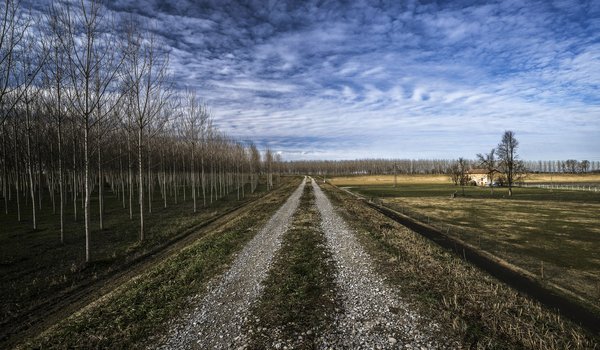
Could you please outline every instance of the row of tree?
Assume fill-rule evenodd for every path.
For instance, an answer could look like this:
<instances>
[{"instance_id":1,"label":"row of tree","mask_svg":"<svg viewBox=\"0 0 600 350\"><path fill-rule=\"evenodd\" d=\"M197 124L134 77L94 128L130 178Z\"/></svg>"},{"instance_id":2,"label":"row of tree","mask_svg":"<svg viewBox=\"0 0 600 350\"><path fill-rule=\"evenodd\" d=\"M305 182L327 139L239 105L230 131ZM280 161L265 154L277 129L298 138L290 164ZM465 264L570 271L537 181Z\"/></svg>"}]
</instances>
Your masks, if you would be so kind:
<instances>
[{"instance_id":1,"label":"row of tree","mask_svg":"<svg viewBox=\"0 0 600 350\"><path fill-rule=\"evenodd\" d=\"M139 239L144 240L144 215L152 213L152 197L161 196L163 206L192 199L194 213L199 205L205 206L235 190L239 199L256 190L260 171L267 172L267 188L272 188L279 158L268 149L263 157L254 145L245 146L223 135L212 125L210 112L193 90L182 94L174 89L169 72L169 56L155 36L132 17L118 18L108 13L98 1L52 2L43 18L35 18L21 7L17 0L4 0L0 5L0 142L1 188L5 214L14 207L20 222L24 201L32 211L32 225L35 230L43 198L49 200L60 221L60 241L64 240L65 206L72 205L73 221L82 215L86 241L86 261L90 261L90 200L97 200L99 224L103 229L105 191L116 194L133 220L135 205L139 223Z\"/></svg>"},{"instance_id":2,"label":"row of tree","mask_svg":"<svg viewBox=\"0 0 600 350\"><path fill-rule=\"evenodd\" d=\"M600 171L600 161L596 161L568 159L563 161L558 160L556 161L525 161L525 166L533 172L546 173L581 173L596 172Z\"/></svg>"},{"instance_id":3,"label":"row of tree","mask_svg":"<svg viewBox=\"0 0 600 350\"><path fill-rule=\"evenodd\" d=\"M451 175L456 166L457 160L447 159L358 159L356 160L341 160L337 161L327 160L317 160L293 161L284 163L285 171L294 174L304 174L308 173L327 176L356 175L395 174L438 174ZM560 161L529 161L523 160L522 162L525 168L532 172L565 173L583 173L600 171L600 161L589 161L585 160L579 161L572 160ZM480 158L470 159L462 158L465 170L480 166Z\"/></svg>"},{"instance_id":4,"label":"row of tree","mask_svg":"<svg viewBox=\"0 0 600 350\"><path fill-rule=\"evenodd\" d=\"M337 161L327 160L317 160L295 161L285 163L286 172L294 174L304 174L308 173L327 176L356 175L393 174L393 173L410 174L446 174L448 168L454 160L446 159L358 159L356 160L341 160Z\"/></svg>"}]
</instances>

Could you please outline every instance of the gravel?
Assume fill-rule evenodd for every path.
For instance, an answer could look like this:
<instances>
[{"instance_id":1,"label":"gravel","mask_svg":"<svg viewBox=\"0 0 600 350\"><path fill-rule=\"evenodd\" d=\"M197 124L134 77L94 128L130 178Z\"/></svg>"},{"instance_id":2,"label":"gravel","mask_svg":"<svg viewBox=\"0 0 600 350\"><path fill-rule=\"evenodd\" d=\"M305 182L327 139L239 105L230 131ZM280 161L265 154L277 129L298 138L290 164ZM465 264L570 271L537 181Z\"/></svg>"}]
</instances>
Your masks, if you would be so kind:
<instances>
[{"instance_id":1,"label":"gravel","mask_svg":"<svg viewBox=\"0 0 600 350\"><path fill-rule=\"evenodd\" d=\"M274 256L281 245L281 238L288 228L292 217L298 206L306 181L302 183L255 237L248 243L235 259L230 268L225 274L215 279L209 284L207 293L191 312L184 316L171 330L167 341L158 349L229 349L243 348L246 341L241 333L241 329L248 316L248 310L261 294L263 288L262 283L266 276Z\"/></svg>"},{"instance_id":2,"label":"gravel","mask_svg":"<svg viewBox=\"0 0 600 350\"><path fill-rule=\"evenodd\" d=\"M421 317L390 288L385 284L383 278L376 273L370 258L343 220L334 210L331 203L313 180L316 203L322 218L321 226L326 235L327 243L335 263L337 271L336 281L343 307L336 314L334 323L318 342L318 347L328 349L348 348L373 349L416 349L455 348L459 345L434 338L439 326Z\"/></svg>"}]
</instances>

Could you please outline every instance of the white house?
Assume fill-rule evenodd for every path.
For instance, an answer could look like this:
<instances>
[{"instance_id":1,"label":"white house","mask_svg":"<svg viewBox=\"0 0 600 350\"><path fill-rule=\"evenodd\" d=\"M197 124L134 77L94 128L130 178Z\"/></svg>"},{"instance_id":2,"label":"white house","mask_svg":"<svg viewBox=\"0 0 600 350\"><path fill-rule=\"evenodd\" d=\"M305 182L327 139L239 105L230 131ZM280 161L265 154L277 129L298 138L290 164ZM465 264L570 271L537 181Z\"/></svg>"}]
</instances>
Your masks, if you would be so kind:
<instances>
[{"instance_id":1,"label":"white house","mask_svg":"<svg viewBox=\"0 0 600 350\"><path fill-rule=\"evenodd\" d=\"M490 174L492 174L496 172L495 170L491 172L490 173L487 169L479 168L474 168L467 171L468 177L469 175L470 180L475 182L477 186L487 186L491 185L490 178Z\"/></svg>"}]
</instances>

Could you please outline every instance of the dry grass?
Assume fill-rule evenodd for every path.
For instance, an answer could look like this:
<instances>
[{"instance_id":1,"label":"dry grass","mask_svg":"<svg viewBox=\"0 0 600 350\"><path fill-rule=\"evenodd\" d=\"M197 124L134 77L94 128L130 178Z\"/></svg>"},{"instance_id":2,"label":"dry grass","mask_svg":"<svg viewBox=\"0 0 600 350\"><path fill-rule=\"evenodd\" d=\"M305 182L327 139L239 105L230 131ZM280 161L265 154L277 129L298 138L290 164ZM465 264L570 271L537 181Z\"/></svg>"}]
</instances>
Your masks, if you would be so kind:
<instances>
[{"instance_id":1,"label":"dry grass","mask_svg":"<svg viewBox=\"0 0 600 350\"><path fill-rule=\"evenodd\" d=\"M356 176L336 177L328 181L337 186L369 185L393 185L394 181L394 175L370 175L368 176ZM397 177L398 184L445 184L450 183L450 178L445 175L422 175L418 174L412 175L399 174Z\"/></svg>"},{"instance_id":2,"label":"dry grass","mask_svg":"<svg viewBox=\"0 0 600 350\"><path fill-rule=\"evenodd\" d=\"M389 184L373 185L373 176L353 177L352 190L370 198L376 198L392 208L405 213L421 221L429 222L443 231L495 255L536 276L544 280L566 290L592 307L600 308L600 260L597 253L600 249L600 195L592 192L525 188L515 188L513 197L508 198L506 188L496 188L492 196L490 189L475 187L465 187L465 197L460 196L462 188L447 184L430 184L425 176L423 183L400 183L396 189ZM589 183L599 175L566 175L560 179L572 181L577 177ZM333 183L347 183L344 179L334 179ZM453 199L449 196L456 191L459 197ZM539 181L545 180L540 176Z\"/></svg>"},{"instance_id":3,"label":"dry grass","mask_svg":"<svg viewBox=\"0 0 600 350\"><path fill-rule=\"evenodd\" d=\"M559 183L600 183L600 174L527 174L525 178L524 182L529 183L548 183L552 182ZM394 175L366 175L364 176L350 176L336 177L332 179L328 179L331 183L337 186L372 185L392 185L394 182ZM408 175L400 173L397 177L398 184L447 184L451 183L450 177L446 175L420 174Z\"/></svg>"},{"instance_id":4,"label":"dry grass","mask_svg":"<svg viewBox=\"0 0 600 350\"><path fill-rule=\"evenodd\" d=\"M600 174L528 174L525 180L526 183L548 183L552 182L559 183L600 183Z\"/></svg>"},{"instance_id":5,"label":"dry grass","mask_svg":"<svg viewBox=\"0 0 600 350\"><path fill-rule=\"evenodd\" d=\"M383 201L393 208L408 208L414 216L429 216L434 224L453 235L501 258L541 278L543 264L544 280L552 282L599 307L600 263L596 256L600 234L600 219L597 215L600 211L600 204L592 203L587 204L568 202L543 202L526 200L508 201L502 199L448 198L421 198L394 198Z\"/></svg>"}]
</instances>

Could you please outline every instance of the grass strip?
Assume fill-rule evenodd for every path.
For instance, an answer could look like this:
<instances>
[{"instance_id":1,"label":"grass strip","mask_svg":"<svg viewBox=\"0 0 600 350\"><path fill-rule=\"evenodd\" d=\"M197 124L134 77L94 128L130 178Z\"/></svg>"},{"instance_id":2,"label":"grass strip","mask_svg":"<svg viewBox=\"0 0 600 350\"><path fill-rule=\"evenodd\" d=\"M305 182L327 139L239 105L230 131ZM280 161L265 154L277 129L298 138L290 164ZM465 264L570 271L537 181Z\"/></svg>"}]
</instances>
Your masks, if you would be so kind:
<instances>
[{"instance_id":1,"label":"grass strip","mask_svg":"<svg viewBox=\"0 0 600 350\"><path fill-rule=\"evenodd\" d=\"M325 237L319 225L321 219L315 204L315 199L312 186L307 185L301 198L299 208L293 218L292 225L283 237L281 248L264 283L265 288L262 297L253 308L246 332L250 334L249 349L283 348L304 349L313 349L315 340L325 327L332 322L335 309L340 307L335 292L335 269L330 253L326 247Z\"/></svg>"},{"instance_id":2,"label":"grass strip","mask_svg":"<svg viewBox=\"0 0 600 350\"><path fill-rule=\"evenodd\" d=\"M298 183L294 181L277 190L280 194L254 204L253 210L233 220L220 229L202 238L168 258L145 273L118 288L113 292L49 329L36 338L24 343L21 348L143 348L165 335L167 321L176 317L189 306L192 297L204 292L204 288L211 278L223 272L233 260L236 254L259 230L288 197Z\"/></svg>"},{"instance_id":3,"label":"grass strip","mask_svg":"<svg viewBox=\"0 0 600 350\"><path fill-rule=\"evenodd\" d=\"M423 313L432 317L442 324L449 336L459 336L468 348L503 349L525 348L534 349L597 349L598 337L587 332L583 329L498 281L480 270L368 207L359 200L326 184L323 188L348 224L356 230L359 239L374 260L379 270L393 287L397 289Z\"/></svg>"}]
</instances>

